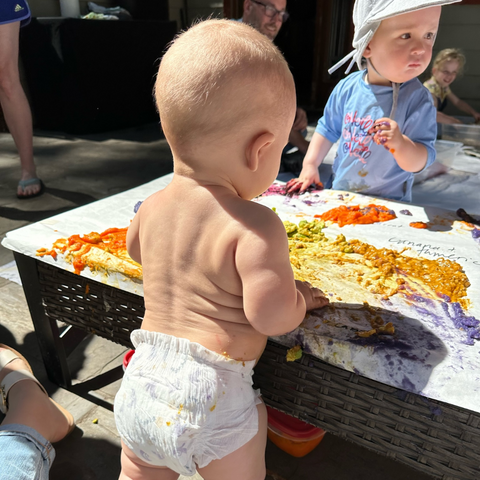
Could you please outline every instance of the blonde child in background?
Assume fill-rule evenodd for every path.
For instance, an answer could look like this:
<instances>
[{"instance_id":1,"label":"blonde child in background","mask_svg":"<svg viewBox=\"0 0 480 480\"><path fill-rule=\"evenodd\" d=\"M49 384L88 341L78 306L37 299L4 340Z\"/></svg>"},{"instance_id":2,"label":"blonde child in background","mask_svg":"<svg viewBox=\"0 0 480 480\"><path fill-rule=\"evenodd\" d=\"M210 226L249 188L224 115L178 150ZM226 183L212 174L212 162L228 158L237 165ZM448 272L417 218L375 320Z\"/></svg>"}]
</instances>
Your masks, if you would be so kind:
<instances>
[{"instance_id":1,"label":"blonde child in background","mask_svg":"<svg viewBox=\"0 0 480 480\"><path fill-rule=\"evenodd\" d=\"M144 201L128 230L127 245L131 257L143 265L145 316L140 330L133 331L131 338L136 349L115 400L115 420L122 442L122 479L176 480L179 474L190 476L197 470L205 480L265 480L266 410L258 391L252 389L252 370L264 350L268 336L282 334L295 329L302 321L307 310L325 306L329 302L321 291L294 279L289 259L287 236L282 222L273 211L250 200L267 189L278 174L282 149L287 143L296 108L294 82L285 60L269 39L248 25L229 20L209 20L198 24L178 37L162 59L156 82L156 100L162 126L174 157L174 176L170 184Z\"/></svg>"},{"instance_id":2,"label":"blonde child in background","mask_svg":"<svg viewBox=\"0 0 480 480\"><path fill-rule=\"evenodd\" d=\"M312 184L320 182L318 168L334 143L340 141L333 167L332 188L410 202L414 175L433 163L436 156L434 145L437 133L435 111L431 97L416 77L425 71L431 59L432 49L437 33L442 4L454 3L459 0L356 0L353 15L355 29L353 44L355 50L341 62L332 68L330 72L342 65L348 58L353 57L348 72L355 60L360 70L343 79L334 89L324 110L324 115L319 121L303 163L299 178L291 180L287 185L289 192L304 191Z\"/></svg>"},{"instance_id":3,"label":"blonde child in background","mask_svg":"<svg viewBox=\"0 0 480 480\"><path fill-rule=\"evenodd\" d=\"M450 86L463 71L466 60L462 52L459 49L452 48L441 50L435 57L432 68L432 77L423 84L431 93L437 112L437 122L448 124L460 124L464 122L456 118L442 112L446 108L447 102L451 102L458 109L474 117L475 122L480 122L480 113L464 101L459 98L451 91Z\"/></svg>"}]
</instances>

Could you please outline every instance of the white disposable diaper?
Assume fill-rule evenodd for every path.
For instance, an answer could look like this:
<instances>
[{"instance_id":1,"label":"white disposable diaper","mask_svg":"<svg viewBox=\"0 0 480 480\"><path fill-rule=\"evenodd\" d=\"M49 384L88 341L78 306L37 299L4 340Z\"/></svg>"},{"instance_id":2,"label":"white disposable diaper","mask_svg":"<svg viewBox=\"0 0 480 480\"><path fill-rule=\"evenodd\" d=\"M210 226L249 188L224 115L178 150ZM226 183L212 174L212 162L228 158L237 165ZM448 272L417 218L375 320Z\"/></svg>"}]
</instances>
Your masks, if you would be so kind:
<instances>
[{"instance_id":1,"label":"white disposable diaper","mask_svg":"<svg viewBox=\"0 0 480 480\"><path fill-rule=\"evenodd\" d=\"M213 460L222 458L241 447L254 437L258 430L258 415L256 405L261 403L259 391L252 388L252 377L255 361L242 362L227 358L189 340L144 330L134 330L130 336L136 350L126 370L121 387L115 398L114 408L116 425L123 442L140 458L151 465L167 467L182 475L191 476L195 474L197 466L203 468Z\"/></svg>"}]
</instances>

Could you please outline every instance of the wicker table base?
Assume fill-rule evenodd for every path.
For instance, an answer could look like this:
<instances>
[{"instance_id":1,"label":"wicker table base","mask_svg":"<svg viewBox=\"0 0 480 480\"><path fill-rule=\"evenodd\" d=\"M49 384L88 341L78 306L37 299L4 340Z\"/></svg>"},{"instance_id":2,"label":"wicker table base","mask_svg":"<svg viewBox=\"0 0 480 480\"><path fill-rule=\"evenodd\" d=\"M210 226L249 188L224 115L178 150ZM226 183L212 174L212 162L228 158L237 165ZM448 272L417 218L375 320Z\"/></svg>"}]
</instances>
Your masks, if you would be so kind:
<instances>
[{"instance_id":1,"label":"wicker table base","mask_svg":"<svg viewBox=\"0 0 480 480\"><path fill-rule=\"evenodd\" d=\"M287 347L268 341L267 348L255 369L254 384L260 388L266 404L356 443L405 463L435 477L445 479L478 480L480 476L480 414L403 391L369 379L328 364L306 353L297 362L286 362ZM86 332L96 334L130 348L130 332L140 326L144 311L143 298L71 273L17 253L15 255L49 377L55 382L67 388L71 385L64 347L58 337L57 320Z\"/></svg>"}]
</instances>

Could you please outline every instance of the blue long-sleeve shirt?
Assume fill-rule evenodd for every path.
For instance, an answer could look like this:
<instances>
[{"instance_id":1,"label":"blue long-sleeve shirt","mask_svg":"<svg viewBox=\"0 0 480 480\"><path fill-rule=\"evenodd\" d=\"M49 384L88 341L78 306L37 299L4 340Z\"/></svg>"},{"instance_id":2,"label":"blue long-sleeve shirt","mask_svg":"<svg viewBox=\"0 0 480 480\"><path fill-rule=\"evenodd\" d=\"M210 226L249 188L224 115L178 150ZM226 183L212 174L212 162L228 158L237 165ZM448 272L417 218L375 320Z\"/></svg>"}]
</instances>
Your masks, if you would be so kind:
<instances>
[{"instance_id":1,"label":"blue long-sleeve shirt","mask_svg":"<svg viewBox=\"0 0 480 480\"><path fill-rule=\"evenodd\" d=\"M369 85L364 81L365 71L360 71L349 75L336 86L331 95L324 110L324 115L319 121L315 131L333 143L340 139L339 145L333 168L334 177L332 188L404 201L411 201L411 191L415 174L403 170L397 163L392 154L381 145L377 145L368 131L376 120L385 117L389 117L393 101L393 89L389 86ZM437 133L436 118L436 111L430 94L416 77L400 86L397 108L394 119L398 124L401 132L415 142L424 145L427 149L428 155L426 167L430 166L435 160L436 153L434 145Z\"/></svg>"}]
</instances>

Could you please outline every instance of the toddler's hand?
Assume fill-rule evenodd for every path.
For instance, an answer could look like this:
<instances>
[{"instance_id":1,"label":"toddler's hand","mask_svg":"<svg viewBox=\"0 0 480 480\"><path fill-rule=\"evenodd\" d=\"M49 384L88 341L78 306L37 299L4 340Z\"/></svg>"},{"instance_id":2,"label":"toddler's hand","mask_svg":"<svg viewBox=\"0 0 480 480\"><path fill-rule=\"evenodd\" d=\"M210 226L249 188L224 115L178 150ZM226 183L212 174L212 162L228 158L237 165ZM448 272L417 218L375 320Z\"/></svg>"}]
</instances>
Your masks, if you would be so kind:
<instances>
[{"instance_id":1,"label":"toddler's hand","mask_svg":"<svg viewBox=\"0 0 480 480\"><path fill-rule=\"evenodd\" d=\"M317 166L311 165L306 165L304 164L301 172L299 178L292 179L287 183L286 188L286 193L293 193L295 192L302 193L312 184L321 185L320 179Z\"/></svg>"},{"instance_id":2,"label":"toddler's hand","mask_svg":"<svg viewBox=\"0 0 480 480\"><path fill-rule=\"evenodd\" d=\"M314 287L307 282L304 282L296 280L296 286L297 288L303 296L305 300L306 304L306 309L307 311L324 307L329 303L329 299L325 295L320 289Z\"/></svg>"},{"instance_id":3,"label":"toddler's hand","mask_svg":"<svg viewBox=\"0 0 480 480\"><path fill-rule=\"evenodd\" d=\"M378 145L382 145L394 155L395 151L401 144L403 137L397 122L388 118L382 118L375 121L373 126L370 129L368 133L373 135L373 139Z\"/></svg>"}]
</instances>

